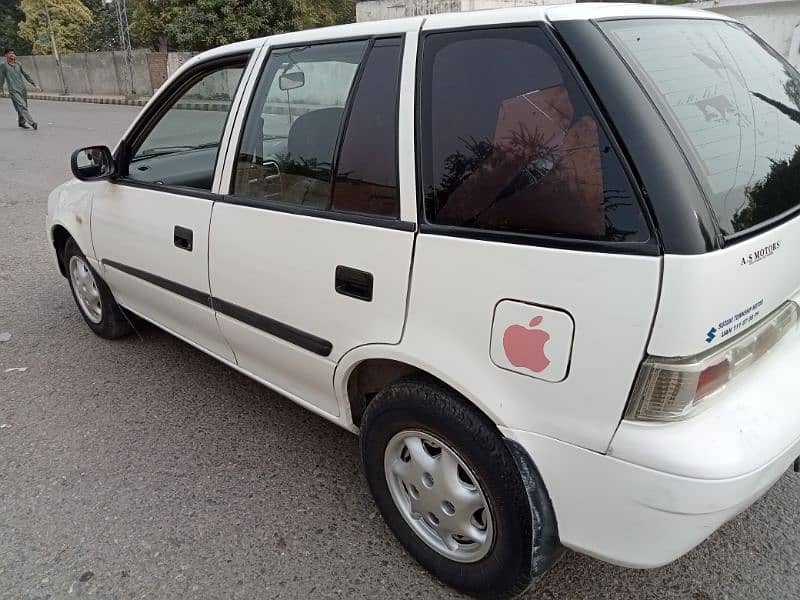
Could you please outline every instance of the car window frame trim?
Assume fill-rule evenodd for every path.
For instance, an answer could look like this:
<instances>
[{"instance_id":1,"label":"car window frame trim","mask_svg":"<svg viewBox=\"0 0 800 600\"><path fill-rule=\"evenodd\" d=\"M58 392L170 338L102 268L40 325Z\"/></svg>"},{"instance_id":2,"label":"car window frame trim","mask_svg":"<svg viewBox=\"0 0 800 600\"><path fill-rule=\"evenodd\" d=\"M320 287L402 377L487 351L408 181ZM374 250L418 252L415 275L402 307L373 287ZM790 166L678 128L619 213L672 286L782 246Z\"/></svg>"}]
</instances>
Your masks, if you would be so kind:
<instances>
[{"instance_id":1,"label":"car window frame trim","mask_svg":"<svg viewBox=\"0 0 800 600\"><path fill-rule=\"evenodd\" d=\"M256 197L236 196L228 194L221 197L216 197L215 200L220 203L243 206L272 212L290 214L312 218L363 225L367 225L387 229L412 232L417 230L417 223L396 218L351 212L346 212L315 208L299 205L293 205Z\"/></svg>"}]
</instances>

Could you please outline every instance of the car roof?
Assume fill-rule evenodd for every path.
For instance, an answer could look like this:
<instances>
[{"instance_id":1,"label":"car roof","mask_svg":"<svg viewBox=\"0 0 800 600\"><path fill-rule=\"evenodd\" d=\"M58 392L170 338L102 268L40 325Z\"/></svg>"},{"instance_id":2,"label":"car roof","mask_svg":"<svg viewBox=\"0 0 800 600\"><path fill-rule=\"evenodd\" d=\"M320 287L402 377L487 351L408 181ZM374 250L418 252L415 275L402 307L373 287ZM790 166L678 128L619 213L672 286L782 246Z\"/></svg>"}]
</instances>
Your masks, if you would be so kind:
<instances>
[{"instance_id":1,"label":"car roof","mask_svg":"<svg viewBox=\"0 0 800 600\"><path fill-rule=\"evenodd\" d=\"M733 20L728 16L718 13L680 6L626 3L622 2L612 3L604 3L596 2L565 5L559 5L546 7L546 15L548 20L552 21L575 20L590 20L628 18L692 18L726 20Z\"/></svg>"},{"instance_id":2,"label":"car roof","mask_svg":"<svg viewBox=\"0 0 800 600\"><path fill-rule=\"evenodd\" d=\"M536 21L551 21L616 19L633 18L692 18L730 20L726 16L711 12L685 8L660 5L621 3L577 3L566 5L518 7L432 15L426 18L422 30L431 30L455 27L463 27Z\"/></svg>"},{"instance_id":3,"label":"car roof","mask_svg":"<svg viewBox=\"0 0 800 600\"><path fill-rule=\"evenodd\" d=\"M362 22L283 33L222 46L197 55L190 63L258 49L268 41L273 45L279 45L381 35L399 34L413 31L525 22L638 18L689 18L733 20L724 15L696 9L661 5L621 3L578 3L550 6L529 6L436 14L405 18Z\"/></svg>"}]
</instances>

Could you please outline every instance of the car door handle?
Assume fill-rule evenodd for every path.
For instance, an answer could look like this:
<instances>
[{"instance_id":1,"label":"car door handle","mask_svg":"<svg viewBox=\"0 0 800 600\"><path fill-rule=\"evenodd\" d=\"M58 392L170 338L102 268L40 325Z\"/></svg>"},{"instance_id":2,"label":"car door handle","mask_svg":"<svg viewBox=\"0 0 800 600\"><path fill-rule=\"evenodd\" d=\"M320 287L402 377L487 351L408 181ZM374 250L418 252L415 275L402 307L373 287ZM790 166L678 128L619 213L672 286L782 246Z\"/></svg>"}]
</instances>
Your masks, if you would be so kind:
<instances>
[{"instance_id":1,"label":"car door handle","mask_svg":"<svg viewBox=\"0 0 800 600\"><path fill-rule=\"evenodd\" d=\"M340 294L364 301L371 302L373 295L373 277L372 273L341 265L336 267L335 276L335 291Z\"/></svg>"},{"instance_id":2,"label":"car door handle","mask_svg":"<svg viewBox=\"0 0 800 600\"><path fill-rule=\"evenodd\" d=\"M174 226L174 245L179 248L188 251L192 251L193 245L193 230L179 226Z\"/></svg>"}]
</instances>

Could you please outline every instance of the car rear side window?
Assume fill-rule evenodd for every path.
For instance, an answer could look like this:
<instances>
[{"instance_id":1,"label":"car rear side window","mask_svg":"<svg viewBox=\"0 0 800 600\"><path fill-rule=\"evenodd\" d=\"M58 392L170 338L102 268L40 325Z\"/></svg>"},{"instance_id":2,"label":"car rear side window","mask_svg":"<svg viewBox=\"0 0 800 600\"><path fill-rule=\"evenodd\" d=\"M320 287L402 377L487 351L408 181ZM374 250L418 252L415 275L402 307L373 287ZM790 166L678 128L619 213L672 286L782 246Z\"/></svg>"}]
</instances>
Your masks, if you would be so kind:
<instances>
[{"instance_id":1,"label":"car rear side window","mask_svg":"<svg viewBox=\"0 0 800 600\"><path fill-rule=\"evenodd\" d=\"M615 153L579 87L550 42L537 26L428 34L424 40L420 106L423 186L426 219L429 223L482 230L615 242L643 242L651 237L635 193Z\"/></svg>"},{"instance_id":2,"label":"car rear side window","mask_svg":"<svg viewBox=\"0 0 800 600\"><path fill-rule=\"evenodd\" d=\"M715 20L665 19L652 20L641 19L603 22L601 27L624 56L675 130L707 195L723 234L730 236L754 228L797 208L800 203L800 78L794 69L739 24Z\"/></svg>"}]
</instances>

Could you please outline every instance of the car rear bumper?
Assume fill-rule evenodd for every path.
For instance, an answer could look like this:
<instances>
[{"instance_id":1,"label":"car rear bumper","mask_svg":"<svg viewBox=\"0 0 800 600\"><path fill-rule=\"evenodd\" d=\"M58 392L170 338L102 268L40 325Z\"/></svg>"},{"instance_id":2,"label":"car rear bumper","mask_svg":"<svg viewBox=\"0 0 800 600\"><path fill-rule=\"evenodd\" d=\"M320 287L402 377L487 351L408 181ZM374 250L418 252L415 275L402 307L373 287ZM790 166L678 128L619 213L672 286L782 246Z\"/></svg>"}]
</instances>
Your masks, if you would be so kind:
<instances>
[{"instance_id":1,"label":"car rear bumper","mask_svg":"<svg viewBox=\"0 0 800 600\"><path fill-rule=\"evenodd\" d=\"M800 454L800 374L796 371L800 360L800 331L796 330L786 335L770 352L732 380L722 391L710 398L704 411L686 420L672 423L654 423L622 420L605 455L536 434L503 428L505 434L523 446L530 454L540 472L553 502L563 545L614 563L636 567L657 567L680 557L764 494Z\"/></svg>"},{"instance_id":2,"label":"car rear bumper","mask_svg":"<svg viewBox=\"0 0 800 600\"><path fill-rule=\"evenodd\" d=\"M553 503L562 544L572 549L618 565L640 568L658 567L677 559L705 539L724 523L745 509L767 491L800 454L800 439L765 464L747 474L721 479L686 477L649 468L532 433L502 428L503 433L520 444L529 452L541 474Z\"/></svg>"},{"instance_id":3,"label":"car rear bumper","mask_svg":"<svg viewBox=\"0 0 800 600\"><path fill-rule=\"evenodd\" d=\"M800 373L796 370L800 362L800 329L790 332L763 357L729 382L724 389L707 399L708 406L701 412L686 420L672 423L658 423L622 420L608 448L608 454L625 461L668 473L699 479L731 479L757 471L792 448L800 437Z\"/></svg>"}]
</instances>

